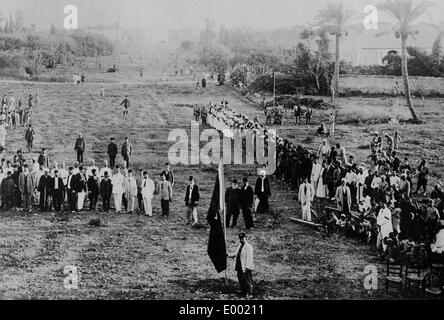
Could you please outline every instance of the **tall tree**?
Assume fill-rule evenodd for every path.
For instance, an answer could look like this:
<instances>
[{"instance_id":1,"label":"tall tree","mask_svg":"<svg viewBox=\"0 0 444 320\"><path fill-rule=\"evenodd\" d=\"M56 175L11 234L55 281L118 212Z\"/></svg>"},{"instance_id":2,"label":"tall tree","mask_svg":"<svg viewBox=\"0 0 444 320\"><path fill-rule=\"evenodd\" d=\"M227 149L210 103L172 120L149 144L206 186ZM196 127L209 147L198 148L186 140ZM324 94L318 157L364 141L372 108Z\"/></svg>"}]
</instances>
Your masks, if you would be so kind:
<instances>
[{"instance_id":1,"label":"tall tree","mask_svg":"<svg viewBox=\"0 0 444 320\"><path fill-rule=\"evenodd\" d=\"M5 23L5 19L3 15L3 12L0 11L0 32L3 32L4 30Z\"/></svg>"},{"instance_id":2,"label":"tall tree","mask_svg":"<svg viewBox=\"0 0 444 320\"><path fill-rule=\"evenodd\" d=\"M413 23L432 5L430 2L424 1L419 2L410 0L386 0L386 2L379 5L379 8L389 13L394 16L397 22L397 29L395 33L396 37L401 39L401 68L403 79L405 97L406 97L408 107L412 116L414 122L418 123L419 119L415 110L411 96L407 63L407 41L410 35L412 35L416 33L413 27Z\"/></svg>"},{"instance_id":3,"label":"tall tree","mask_svg":"<svg viewBox=\"0 0 444 320\"><path fill-rule=\"evenodd\" d=\"M304 29L300 34L300 38L307 41L307 47L309 51L310 49L310 41L315 35L316 34L314 30L309 28L308 29Z\"/></svg>"},{"instance_id":4,"label":"tall tree","mask_svg":"<svg viewBox=\"0 0 444 320\"><path fill-rule=\"evenodd\" d=\"M340 40L342 36L346 34L346 27L349 22L354 15L354 11L349 9L344 6L342 2L336 3L330 3L323 9L319 10L315 20L317 25L326 30L331 34L335 36L335 59L334 82L334 90L337 95L339 88L339 70L340 48Z\"/></svg>"},{"instance_id":5,"label":"tall tree","mask_svg":"<svg viewBox=\"0 0 444 320\"><path fill-rule=\"evenodd\" d=\"M441 62L443 56L442 53L441 38L441 34L439 34L435 40L433 44L432 52L431 53L432 60L434 64L435 65L439 65Z\"/></svg>"},{"instance_id":6,"label":"tall tree","mask_svg":"<svg viewBox=\"0 0 444 320\"><path fill-rule=\"evenodd\" d=\"M18 32L22 32L24 27L24 18L22 12L20 10L16 10L14 18L15 18L15 31Z\"/></svg>"},{"instance_id":7,"label":"tall tree","mask_svg":"<svg viewBox=\"0 0 444 320\"><path fill-rule=\"evenodd\" d=\"M310 63L310 68L309 70L315 79L316 85L318 92L321 92L320 79L321 75L325 74L325 69L328 68L327 64L330 59L329 46L329 40L327 35L325 29L320 29L316 34L316 41L317 49L314 54L315 54L315 63Z\"/></svg>"}]
</instances>

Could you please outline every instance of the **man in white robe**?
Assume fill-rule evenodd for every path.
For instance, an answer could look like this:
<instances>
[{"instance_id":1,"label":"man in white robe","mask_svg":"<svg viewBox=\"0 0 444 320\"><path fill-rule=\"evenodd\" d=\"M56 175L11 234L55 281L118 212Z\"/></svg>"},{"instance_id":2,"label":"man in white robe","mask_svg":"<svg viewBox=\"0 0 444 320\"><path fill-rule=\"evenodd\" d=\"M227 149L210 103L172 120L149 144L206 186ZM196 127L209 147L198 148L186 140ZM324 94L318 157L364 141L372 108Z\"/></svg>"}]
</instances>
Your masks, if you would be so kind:
<instances>
[{"instance_id":1,"label":"man in white robe","mask_svg":"<svg viewBox=\"0 0 444 320\"><path fill-rule=\"evenodd\" d=\"M112 184L112 189L115 208L116 213L121 213L122 197L124 191L123 186L124 176L120 172L120 168L117 164L116 168L116 172L113 176L111 180Z\"/></svg>"},{"instance_id":2,"label":"man in white robe","mask_svg":"<svg viewBox=\"0 0 444 320\"><path fill-rule=\"evenodd\" d=\"M377 249L379 249L381 245L384 252L386 249L386 245L383 240L387 237L389 237L389 234L394 231L393 230L392 219L392 215L390 209L386 206L388 205L384 203L382 208L379 212L377 218L377 225L378 225L380 229L378 234L377 243Z\"/></svg>"},{"instance_id":3,"label":"man in white robe","mask_svg":"<svg viewBox=\"0 0 444 320\"><path fill-rule=\"evenodd\" d=\"M152 180L148 177L148 173L144 170L144 177L142 183L142 194L144 206L145 215L151 216L153 215L152 210L152 200L155 188L155 185L153 180Z\"/></svg>"},{"instance_id":4,"label":"man in white robe","mask_svg":"<svg viewBox=\"0 0 444 320\"><path fill-rule=\"evenodd\" d=\"M298 198L301 204L302 210L302 216L304 220L311 221L311 202L313 201L314 195L312 184L309 183L307 177L304 181L304 183L300 185L299 190Z\"/></svg>"}]
</instances>

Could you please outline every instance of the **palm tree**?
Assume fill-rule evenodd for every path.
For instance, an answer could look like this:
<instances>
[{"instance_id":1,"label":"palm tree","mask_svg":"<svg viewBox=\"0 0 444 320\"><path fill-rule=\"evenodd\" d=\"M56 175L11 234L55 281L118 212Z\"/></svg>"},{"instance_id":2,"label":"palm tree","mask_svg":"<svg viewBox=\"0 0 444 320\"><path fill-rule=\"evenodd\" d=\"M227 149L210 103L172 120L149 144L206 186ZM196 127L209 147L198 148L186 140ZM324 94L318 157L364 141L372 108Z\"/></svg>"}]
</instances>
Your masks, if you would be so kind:
<instances>
[{"instance_id":1,"label":"palm tree","mask_svg":"<svg viewBox=\"0 0 444 320\"><path fill-rule=\"evenodd\" d=\"M395 17L398 23L395 34L397 38L401 38L401 68L403 79L405 97L406 97L408 107L415 123L419 123L419 119L414 108L411 96L408 74L407 61L407 40L409 36L415 34L412 24L417 19L432 5L430 2L424 1L418 2L410 0L386 0L386 2L379 5L379 8L389 13Z\"/></svg>"},{"instance_id":2,"label":"palm tree","mask_svg":"<svg viewBox=\"0 0 444 320\"><path fill-rule=\"evenodd\" d=\"M315 20L317 25L329 32L330 34L335 36L335 59L334 82L334 90L337 94L339 90L339 63L340 53L339 49L340 43L340 38L346 33L345 28L347 24L354 15L354 11L344 7L343 3L339 2L340 3L329 3L325 8L320 10L317 15Z\"/></svg>"},{"instance_id":3,"label":"palm tree","mask_svg":"<svg viewBox=\"0 0 444 320\"><path fill-rule=\"evenodd\" d=\"M3 32L3 28L2 26L5 20L4 15L3 17L3 12L0 11L0 32Z\"/></svg>"},{"instance_id":4,"label":"palm tree","mask_svg":"<svg viewBox=\"0 0 444 320\"><path fill-rule=\"evenodd\" d=\"M310 52L310 41L315 35L315 31L312 29L304 29L300 34L300 38L303 40L307 40L307 47Z\"/></svg>"}]
</instances>

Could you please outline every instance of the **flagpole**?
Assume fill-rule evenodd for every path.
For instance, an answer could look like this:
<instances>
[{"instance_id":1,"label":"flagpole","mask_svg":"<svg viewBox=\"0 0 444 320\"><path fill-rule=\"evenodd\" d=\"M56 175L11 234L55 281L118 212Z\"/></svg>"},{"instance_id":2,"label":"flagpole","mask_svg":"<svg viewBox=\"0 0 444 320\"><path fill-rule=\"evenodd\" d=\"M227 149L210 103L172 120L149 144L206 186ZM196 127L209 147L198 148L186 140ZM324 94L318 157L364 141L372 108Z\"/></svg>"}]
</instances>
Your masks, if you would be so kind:
<instances>
[{"instance_id":1,"label":"flagpole","mask_svg":"<svg viewBox=\"0 0 444 320\"><path fill-rule=\"evenodd\" d=\"M223 213L222 216L223 222L224 234L225 248L227 248L226 231L226 211L225 196L224 175L224 171L222 159L220 159L220 161L219 168L220 168L219 172L220 176L219 179L220 187L219 185L220 193L220 199L222 199L222 209ZM227 268L225 268L225 283L228 284L228 281Z\"/></svg>"},{"instance_id":2,"label":"flagpole","mask_svg":"<svg viewBox=\"0 0 444 320\"><path fill-rule=\"evenodd\" d=\"M276 92L275 83L275 72L273 69L273 107L275 107L275 90Z\"/></svg>"},{"instance_id":3,"label":"flagpole","mask_svg":"<svg viewBox=\"0 0 444 320\"><path fill-rule=\"evenodd\" d=\"M223 209L224 229L224 234L225 248L227 248L226 231L226 208L225 201L223 205ZM227 268L225 268L225 283L228 284Z\"/></svg>"}]
</instances>

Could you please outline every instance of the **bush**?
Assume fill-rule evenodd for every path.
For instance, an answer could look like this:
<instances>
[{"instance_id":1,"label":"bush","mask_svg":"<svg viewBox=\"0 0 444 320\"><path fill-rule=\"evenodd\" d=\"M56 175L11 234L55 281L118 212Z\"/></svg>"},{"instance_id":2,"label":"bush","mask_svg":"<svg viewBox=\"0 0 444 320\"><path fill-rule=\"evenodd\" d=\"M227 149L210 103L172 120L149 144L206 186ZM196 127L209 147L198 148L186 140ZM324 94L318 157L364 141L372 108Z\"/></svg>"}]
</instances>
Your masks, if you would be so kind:
<instances>
[{"instance_id":1,"label":"bush","mask_svg":"<svg viewBox=\"0 0 444 320\"><path fill-rule=\"evenodd\" d=\"M285 94L294 94L298 92L299 85L292 76L280 74L275 74L275 81L276 93L280 95ZM249 92L259 92L264 91L273 92L273 78L272 74L264 74L258 76L249 86Z\"/></svg>"}]
</instances>

